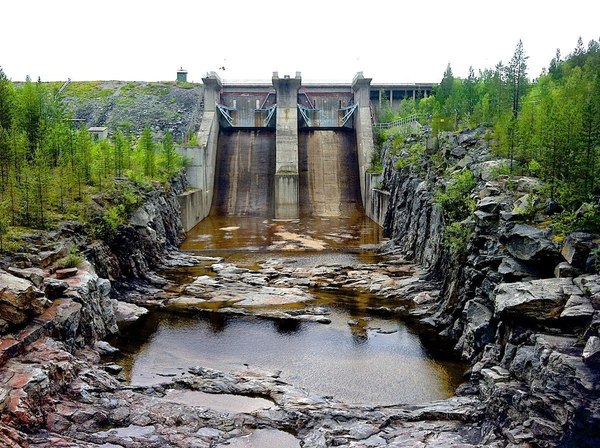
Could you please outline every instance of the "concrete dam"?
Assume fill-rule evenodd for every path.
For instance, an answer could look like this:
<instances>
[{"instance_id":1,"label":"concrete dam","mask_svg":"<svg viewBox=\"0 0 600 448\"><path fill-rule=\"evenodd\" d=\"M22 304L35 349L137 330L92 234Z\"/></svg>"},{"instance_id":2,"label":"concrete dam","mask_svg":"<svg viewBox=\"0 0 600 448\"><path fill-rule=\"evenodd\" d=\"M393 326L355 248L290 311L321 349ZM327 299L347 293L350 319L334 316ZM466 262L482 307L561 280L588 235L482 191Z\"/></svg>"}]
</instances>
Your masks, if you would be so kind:
<instances>
[{"instance_id":1,"label":"concrete dam","mask_svg":"<svg viewBox=\"0 0 600 448\"><path fill-rule=\"evenodd\" d=\"M381 108L382 98L388 98L390 107L401 98L427 96L432 86L424 84L371 86L371 80L359 72L350 84L303 84L300 74L280 78L275 71L270 84L225 83L212 71L204 79L205 108L198 137L199 147L182 148L181 153L189 158L188 181L194 189L181 196L183 224L188 231L209 214L219 216L251 216L281 219L293 219L301 217L343 217L353 213L365 211L375 221L382 211L370 212L373 203L382 204L382 199L373 200L373 187L377 182L368 170L373 152L373 137L374 103Z\"/></svg>"}]
</instances>

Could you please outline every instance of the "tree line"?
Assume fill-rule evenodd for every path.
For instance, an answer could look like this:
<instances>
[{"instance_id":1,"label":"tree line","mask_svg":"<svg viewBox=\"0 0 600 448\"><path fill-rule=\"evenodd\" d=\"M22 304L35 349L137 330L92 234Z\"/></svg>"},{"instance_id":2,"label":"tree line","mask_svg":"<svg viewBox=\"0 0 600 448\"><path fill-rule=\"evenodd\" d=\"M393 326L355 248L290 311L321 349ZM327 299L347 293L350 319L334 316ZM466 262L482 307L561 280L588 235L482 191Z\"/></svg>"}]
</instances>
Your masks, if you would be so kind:
<instances>
[{"instance_id":1,"label":"tree line","mask_svg":"<svg viewBox=\"0 0 600 448\"><path fill-rule=\"evenodd\" d=\"M0 66L0 238L10 226L21 226L43 228L64 219L83 219L88 212L92 195L102 192L112 187L114 177L127 177L139 182L146 182L152 179L165 180L181 168L182 160L176 153L173 138L170 132L166 133L161 142L155 141L150 128L145 128L139 139L125 129L118 130L110 139L95 141L85 127L67 113L57 93L40 81L32 82L29 78L18 86L11 82Z\"/></svg>"},{"instance_id":2,"label":"tree line","mask_svg":"<svg viewBox=\"0 0 600 448\"><path fill-rule=\"evenodd\" d=\"M497 152L507 159L506 175L533 175L545 180L546 190L542 193L563 210L576 210L584 203L595 202L600 194L600 42L592 39L586 47L580 37L575 49L563 59L559 51L539 77L531 82L528 76L527 58L522 41L518 42L511 60L506 64L500 62L492 69L481 70L477 75L471 66L465 79L455 77L449 63L440 83L434 87L433 95L419 101L403 100L397 118L417 112L430 116L434 132L484 124L489 127ZM384 112L389 119L390 110Z\"/></svg>"}]
</instances>

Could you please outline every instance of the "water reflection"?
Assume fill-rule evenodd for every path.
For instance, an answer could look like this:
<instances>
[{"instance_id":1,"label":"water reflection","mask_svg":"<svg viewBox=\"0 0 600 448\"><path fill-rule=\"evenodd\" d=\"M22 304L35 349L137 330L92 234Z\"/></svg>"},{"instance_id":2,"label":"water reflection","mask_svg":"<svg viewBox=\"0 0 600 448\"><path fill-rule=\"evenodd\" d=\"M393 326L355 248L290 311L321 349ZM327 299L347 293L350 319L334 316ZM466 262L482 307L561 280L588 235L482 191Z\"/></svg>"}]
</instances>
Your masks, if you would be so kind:
<instances>
[{"instance_id":1,"label":"water reflection","mask_svg":"<svg viewBox=\"0 0 600 448\"><path fill-rule=\"evenodd\" d=\"M234 251L313 251L367 248L380 243L382 236L381 229L361 213L348 218L306 218L288 221L251 217L211 216L205 219L189 232L186 241L180 246L183 250L229 252Z\"/></svg>"},{"instance_id":2,"label":"water reflection","mask_svg":"<svg viewBox=\"0 0 600 448\"><path fill-rule=\"evenodd\" d=\"M282 379L321 395L331 395L347 401L375 404L414 403L449 397L460 382L464 368L462 364L430 359L418 336L396 319L389 318L358 316L338 303L329 308L332 323L328 325L308 322L266 320L253 317L215 315L211 313L194 316L177 316L156 313L130 332L138 337L113 341L127 356L125 372L133 384L148 385L164 381L164 377L183 374L189 367L200 366L228 371L244 368L244 364L271 370L282 370ZM349 325L349 321L357 321L357 325ZM324 306L325 301L319 301L318 306Z\"/></svg>"},{"instance_id":3,"label":"water reflection","mask_svg":"<svg viewBox=\"0 0 600 448\"><path fill-rule=\"evenodd\" d=\"M329 395L346 401L373 404L417 403L451 396L461 380L464 364L431 359L420 338L391 312L399 303L369 294L320 290L310 290L315 296L314 302L279 306L279 310L303 312L304 307L325 307L331 321L331 325L293 320L269 320L253 317L198 311L196 315L183 316L157 312L142 320L126 332L126 337L112 342L125 353L124 372L133 384L153 384L164 381L164 376L180 375L193 365L229 371L249 366L282 371L282 379L321 395ZM258 269L261 264L273 258L296 267L313 267L321 265L355 266L359 263L377 262L379 257L368 251L381 241L381 229L361 214L348 218L313 218L291 221L278 221L264 218L216 217L207 218L191 231L181 248L207 255L225 257L227 262L251 269ZM210 260L198 266L162 273L177 284L188 284L201 275L214 275L210 269ZM389 311L379 314L373 311L383 306ZM214 308L231 305L214 303Z\"/></svg>"},{"instance_id":4,"label":"water reflection","mask_svg":"<svg viewBox=\"0 0 600 448\"><path fill-rule=\"evenodd\" d=\"M273 322L276 332L283 335L288 335L294 333L296 333L302 330L302 322L297 320L287 319L280 319Z\"/></svg>"}]
</instances>

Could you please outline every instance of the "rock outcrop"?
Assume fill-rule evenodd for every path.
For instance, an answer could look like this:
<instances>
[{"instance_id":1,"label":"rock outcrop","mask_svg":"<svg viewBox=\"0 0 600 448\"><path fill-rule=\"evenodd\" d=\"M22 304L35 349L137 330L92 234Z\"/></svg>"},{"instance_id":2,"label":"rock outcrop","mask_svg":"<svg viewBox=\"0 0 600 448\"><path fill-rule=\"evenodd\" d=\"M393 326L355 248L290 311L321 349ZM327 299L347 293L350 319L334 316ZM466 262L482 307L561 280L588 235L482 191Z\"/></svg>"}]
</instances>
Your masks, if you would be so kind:
<instances>
[{"instance_id":1,"label":"rock outcrop","mask_svg":"<svg viewBox=\"0 0 600 448\"><path fill-rule=\"evenodd\" d=\"M480 130L441 136L439 150L446 162L458 169L470 166L478 182L474 196L478 201L471 222L475 229L464 254L456 255L443 244L444 221L432 198L440 180L422 168L396 170L394 157L387 155L382 183L391 195L384 231L391 239L386 250L398 249L411 259L430 267L431 275L442 280L442 289L438 297L425 313L419 312L414 316L434 331L455 341L455 350L472 363L471 380L464 388L480 399L490 424L481 430L500 435L516 446L597 446L600 441L600 370L597 366L600 305L600 275L581 275L589 264L590 253L598 244L597 236L581 232L569 235L561 247L554 242L549 231L518 221L524 219L523 208L531 199L527 197L540 182L534 179L515 177L508 190L506 178L492 174L503 162L494 160ZM460 141L470 141L467 147Z\"/></svg>"}]
</instances>

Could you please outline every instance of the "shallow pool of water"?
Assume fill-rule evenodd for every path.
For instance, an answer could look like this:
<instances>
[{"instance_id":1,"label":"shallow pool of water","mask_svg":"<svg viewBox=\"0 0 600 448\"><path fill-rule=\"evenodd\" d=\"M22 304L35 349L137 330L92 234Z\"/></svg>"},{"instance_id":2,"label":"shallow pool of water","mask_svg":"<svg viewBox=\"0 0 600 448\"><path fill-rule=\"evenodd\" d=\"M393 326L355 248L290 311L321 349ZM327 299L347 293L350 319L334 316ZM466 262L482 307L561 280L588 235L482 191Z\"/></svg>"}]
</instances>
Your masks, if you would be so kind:
<instances>
[{"instance_id":1,"label":"shallow pool of water","mask_svg":"<svg viewBox=\"0 0 600 448\"><path fill-rule=\"evenodd\" d=\"M251 317L228 316L217 314L197 316L183 316L155 313L135 328L129 330L127 340L118 341L117 345L126 353L125 372L132 384L149 385L164 381L168 378L185 374L190 367L199 366L227 371L243 369L247 366L282 371L282 379L321 395L326 395L350 402L376 404L415 403L449 397L460 382L463 369L462 364L432 359L417 335L400 321L368 316L358 310L330 307L332 324L326 325L312 322L274 321Z\"/></svg>"},{"instance_id":2,"label":"shallow pool of water","mask_svg":"<svg viewBox=\"0 0 600 448\"><path fill-rule=\"evenodd\" d=\"M281 378L315 393L354 403L381 404L416 403L449 397L461 381L464 364L434 359L419 336L398 318L370 316L369 308L384 307L394 308L400 304L367 294L348 295L336 292L311 291L315 294L315 302L295 306L319 306L328 309L331 324L274 320L206 312L191 316L156 312L129 328L124 337L114 343L126 354L122 362L129 380L135 385L151 385L186 373L189 368L199 366L227 371L243 369L247 366L282 371ZM270 258L278 258L299 266L314 266L328 264L353 265L378 261L378 257L368 251L381 241L381 228L363 216L348 218L315 218L283 222L259 218L211 217L205 220L190 232L181 248L202 254L223 256L227 261L251 268ZM210 273L207 262L196 267L179 269L163 274L179 284L190 283L196 276Z\"/></svg>"},{"instance_id":3,"label":"shallow pool of water","mask_svg":"<svg viewBox=\"0 0 600 448\"><path fill-rule=\"evenodd\" d=\"M371 248L382 240L382 232L380 227L363 215L357 214L347 218L330 218L318 217L284 221L271 219L251 217L210 216L201 222L189 232L181 248L185 250L226 253L231 252L266 251L272 252L285 251L331 251L367 249Z\"/></svg>"}]
</instances>

